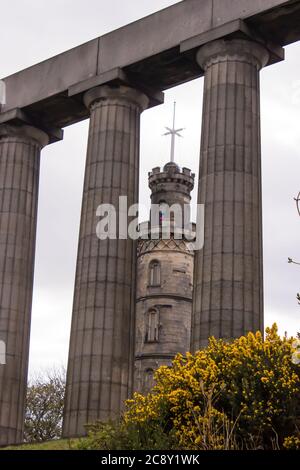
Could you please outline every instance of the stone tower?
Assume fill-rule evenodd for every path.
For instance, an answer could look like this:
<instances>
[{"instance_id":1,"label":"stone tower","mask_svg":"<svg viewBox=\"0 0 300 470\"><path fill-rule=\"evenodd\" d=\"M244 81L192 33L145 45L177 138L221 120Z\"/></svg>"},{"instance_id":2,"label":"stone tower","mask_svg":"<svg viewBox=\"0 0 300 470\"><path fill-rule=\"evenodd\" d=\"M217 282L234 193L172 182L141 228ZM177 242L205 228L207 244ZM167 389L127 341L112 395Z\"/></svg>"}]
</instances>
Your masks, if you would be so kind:
<instances>
[{"instance_id":1,"label":"stone tower","mask_svg":"<svg viewBox=\"0 0 300 470\"><path fill-rule=\"evenodd\" d=\"M177 204L182 207L189 206L191 198L190 194L194 186L194 176L189 169L184 168L180 170L176 163L170 162L164 166L163 170L155 167L149 174L149 186L151 190L151 211L156 203L160 205L159 230L157 230L157 239L152 238L156 228L147 221L143 226L143 234L138 243L137 266L136 332L135 369L135 391L146 392L152 385L154 370L163 365L169 365L176 354L180 352L184 354L190 350L194 255L190 247L191 233L184 235L177 239L176 233L182 231L183 226L170 214L163 213L164 204L170 206ZM164 237L164 224L169 225L170 229L169 238Z\"/></svg>"}]
</instances>

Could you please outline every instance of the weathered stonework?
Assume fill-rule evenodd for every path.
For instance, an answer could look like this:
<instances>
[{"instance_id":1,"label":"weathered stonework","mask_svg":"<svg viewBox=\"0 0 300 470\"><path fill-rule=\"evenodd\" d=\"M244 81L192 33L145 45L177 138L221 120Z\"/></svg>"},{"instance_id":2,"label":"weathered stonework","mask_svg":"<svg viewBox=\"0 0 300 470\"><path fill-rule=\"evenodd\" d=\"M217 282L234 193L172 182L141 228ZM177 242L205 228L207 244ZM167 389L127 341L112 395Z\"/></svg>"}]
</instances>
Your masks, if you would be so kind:
<instances>
[{"instance_id":1,"label":"weathered stonework","mask_svg":"<svg viewBox=\"0 0 300 470\"><path fill-rule=\"evenodd\" d=\"M64 426L64 436L81 435L88 420L115 418L121 412L124 400L131 393L134 359L136 252L136 243L129 240L110 240L99 242L95 236L97 206L102 202L118 205L119 195L127 195L129 204L137 202L139 158L139 117L142 109L162 103L164 90L205 75L199 198L199 202L205 205L205 248L196 254L194 276L195 292L191 322L192 256L188 240L175 240L175 226L172 220L169 240L140 240L138 248L139 283L137 304L136 389L146 390L151 383L151 372L144 381L144 373L169 362L175 353L189 350L190 322L193 350L205 346L209 335L231 338L263 327L263 305L259 95L259 68L284 60L284 47L300 39L300 0L189 0L178 3L3 79L5 98L0 97L0 340L7 344L7 364L0 367L0 445L19 442L22 438L25 387L28 363L28 350L38 183L39 158L42 145L61 140L63 127L91 117L76 276ZM162 172L156 168L149 176L153 204L162 200L168 204L188 202L194 178L186 168L181 173L175 164L168 164ZM158 262L162 264L160 285L147 285L150 263L152 280L156 279ZM144 318L149 309L153 314L146 333Z\"/></svg>"},{"instance_id":2,"label":"weathered stonework","mask_svg":"<svg viewBox=\"0 0 300 470\"><path fill-rule=\"evenodd\" d=\"M119 196L127 196L128 207L138 202L140 113L148 106L148 98L136 90L124 86L113 88L104 86L91 90L84 97L91 114L79 242L73 311L67 379L66 399L63 436L73 436L85 434L84 424L98 420L114 419L118 416L132 390L134 341L135 283L136 277L136 242L130 239L113 239L99 240L96 235L96 227L99 220L96 215L99 204L112 204L119 211Z\"/></svg>"},{"instance_id":3,"label":"weathered stonework","mask_svg":"<svg viewBox=\"0 0 300 470\"><path fill-rule=\"evenodd\" d=\"M263 330L262 210L261 182L259 71L267 62L269 56L267 50L257 43L244 40L221 40L207 44L200 49L197 56L198 62L205 71L205 80L198 203L205 205L205 229L204 248L195 255L195 274L192 331L192 349L196 350L206 345L209 336L227 339L238 337L250 331Z\"/></svg>"},{"instance_id":4,"label":"weathered stonework","mask_svg":"<svg viewBox=\"0 0 300 470\"><path fill-rule=\"evenodd\" d=\"M37 212L40 159L40 151L49 141L48 137L44 132L29 126L0 125L0 340L6 344L6 364L0 366L0 446L22 442L23 437L25 402L28 366L32 295Z\"/></svg>"},{"instance_id":5,"label":"weathered stonework","mask_svg":"<svg viewBox=\"0 0 300 470\"><path fill-rule=\"evenodd\" d=\"M180 239L174 239L174 227L172 226L170 239L166 240L161 238L161 232L158 240L150 239L151 234L149 229L149 240L140 239L138 245L137 272L137 278L136 333L135 366L135 390L144 393L148 391L153 382L153 373L160 365L170 365L172 360L177 353L185 354L190 348L193 277L193 262L194 254L190 247L190 241L184 238ZM151 197L152 204L159 204L163 201L171 206L176 203L182 206L190 203L190 194L194 184L194 175L187 169L180 171L176 164L170 163L165 166L162 173L158 167L149 174L149 186L152 192ZM153 265L157 272L152 274Z\"/></svg>"}]
</instances>

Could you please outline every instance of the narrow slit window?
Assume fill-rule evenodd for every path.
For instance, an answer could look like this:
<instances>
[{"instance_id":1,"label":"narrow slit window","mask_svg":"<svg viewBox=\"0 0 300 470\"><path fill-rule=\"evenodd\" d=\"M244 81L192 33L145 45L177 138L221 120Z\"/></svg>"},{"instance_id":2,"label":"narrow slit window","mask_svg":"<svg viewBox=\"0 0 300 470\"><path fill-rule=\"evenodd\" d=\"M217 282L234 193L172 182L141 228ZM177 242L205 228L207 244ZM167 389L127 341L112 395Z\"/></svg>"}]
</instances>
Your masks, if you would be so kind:
<instances>
[{"instance_id":1,"label":"narrow slit window","mask_svg":"<svg viewBox=\"0 0 300 470\"><path fill-rule=\"evenodd\" d=\"M146 321L146 341L149 342L158 342L159 338L159 313L157 309L150 309L147 314Z\"/></svg>"},{"instance_id":2,"label":"narrow slit window","mask_svg":"<svg viewBox=\"0 0 300 470\"><path fill-rule=\"evenodd\" d=\"M150 263L149 270L149 285L152 286L160 286L161 282L161 267L159 262L155 260Z\"/></svg>"}]
</instances>

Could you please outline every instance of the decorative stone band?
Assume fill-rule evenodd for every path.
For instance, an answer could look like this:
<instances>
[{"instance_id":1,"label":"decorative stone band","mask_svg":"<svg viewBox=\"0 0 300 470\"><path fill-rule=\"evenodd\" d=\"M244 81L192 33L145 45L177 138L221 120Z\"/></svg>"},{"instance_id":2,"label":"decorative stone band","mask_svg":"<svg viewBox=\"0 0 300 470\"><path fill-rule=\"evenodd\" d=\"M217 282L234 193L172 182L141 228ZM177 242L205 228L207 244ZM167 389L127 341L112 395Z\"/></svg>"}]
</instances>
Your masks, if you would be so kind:
<instances>
[{"instance_id":1,"label":"decorative stone band","mask_svg":"<svg viewBox=\"0 0 300 470\"><path fill-rule=\"evenodd\" d=\"M255 60L258 70L267 65L269 58L269 53L265 47L256 42L243 39L235 39L231 40L225 39L213 41L200 48L197 54L197 61L201 67L205 70L215 63L219 63L223 61L228 61L232 60L237 61L248 62L252 65ZM228 83L228 77L224 78Z\"/></svg>"},{"instance_id":2,"label":"decorative stone band","mask_svg":"<svg viewBox=\"0 0 300 470\"><path fill-rule=\"evenodd\" d=\"M138 242L137 255L138 257L150 252L157 251L175 251L184 252L189 255L194 256L194 252L190 249L192 243L185 240L177 240L173 238L169 240L139 240Z\"/></svg>"},{"instance_id":3,"label":"decorative stone band","mask_svg":"<svg viewBox=\"0 0 300 470\"><path fill-rule=\"evenodd\" d=\"M42 148L49 144L49 136L43 131L35 127L27 125L23 125L19 126L8 124L2 124L0 127L0 140L5 139L9 142L11 139L14 143L17 140L21 142L27 141L31 143L35 143L38 147Z\"/></svg>"},{"instance_id":4,"label":"decorative stone band","mask_svg":"<svg viewBox=\"0 0 300 470\"><path fill-rule=\"evenodd\" d=\"M91 109L95 107L104 101L109 101L112 105L114 101L118 104L123 101L127 104L130 103L140 108L141 112L148 108L149 102L149 98L143 93L135 89L122 85L118 87L114 87L103 85L92 89L85 93L84 98L84 102L87 108Z\"/></svg>"}]
</instances>

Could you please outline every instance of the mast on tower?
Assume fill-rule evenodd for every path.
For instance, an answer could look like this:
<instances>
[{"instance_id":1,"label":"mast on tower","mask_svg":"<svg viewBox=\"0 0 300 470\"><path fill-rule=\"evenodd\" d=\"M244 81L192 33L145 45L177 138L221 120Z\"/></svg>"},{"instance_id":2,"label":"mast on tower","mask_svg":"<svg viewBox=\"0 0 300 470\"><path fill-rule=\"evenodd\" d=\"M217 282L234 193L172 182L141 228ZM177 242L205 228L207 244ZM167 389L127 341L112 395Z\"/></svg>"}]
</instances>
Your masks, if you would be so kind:
<instances>
[{"instance_id":1,"label":"mast on tower","mask_svg":"<svg viewBox=\"0 0 300 470\"><path fill-rule=\"evenodd\" d=\"M179 133L182 132L184 129L185 128L175 129L176 105L176 102L174 102L173 121L173 125L172 129L168 127L166 127L167 131L169 131L162 135L166 136L171 135L171 144L170 161L173 162L175 161L175 141L176 137L184 137Z\"/></svg>"}]
</instances>

